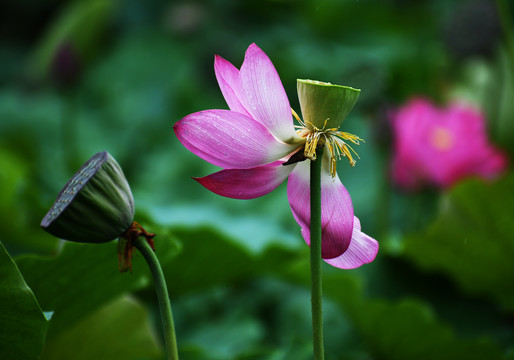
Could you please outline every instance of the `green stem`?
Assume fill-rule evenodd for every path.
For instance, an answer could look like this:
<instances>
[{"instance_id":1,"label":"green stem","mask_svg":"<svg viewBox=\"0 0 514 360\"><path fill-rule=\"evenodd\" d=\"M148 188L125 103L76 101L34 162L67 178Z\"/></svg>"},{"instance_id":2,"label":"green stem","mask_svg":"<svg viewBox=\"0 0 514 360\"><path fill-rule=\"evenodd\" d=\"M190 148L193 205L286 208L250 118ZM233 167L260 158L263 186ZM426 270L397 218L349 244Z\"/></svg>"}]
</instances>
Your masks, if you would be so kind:
<instances>
[{"instance_id":1,"label":"green stem","mask_svg":"<svg viewBox=\"0 0 514 360\"><path fill-rule=\"evenodd\" d=\"M150 246L144 238L138 236L133 245L140 251L147 262L153 276L160 310L163 328L166 351L168 360L178 360L178 353L175 333L173 320L170 301L164 275L156 255Z\"/></svg>"},{"instance_id":2,"label":"green stem","mask_svg":"<svg viewBox=\"0 0 514 360\"><path fill-rule=\"evenodd\" d=\"M321 169L323 153L323 148L317 149L317 160L311 161L310 170L310 200L311 212L310 235L310 253L311 275L311 296L312 316L313 346L314 360L324 360L323 330L322 297L322 269L321 246Z\"/></svg>"},{"instance_id":3,"label":"green stem","mask_svg":"<svg viewBox=\"0 0 514 360\"><path fill-rule=\"evenodd\" d=\"M514 43L513 28L513 24L510 15L511 14L509 4L506 0L496 0L496 4L497 10L501 25L504 35L505 44L509 55L512 68L514 71Z\"/></svg>"},{"instance_id":4,"label":"green stem","mask_svg":"<svg viewBox=\"0 0 514 360\"><path fill-rule=\"evenodd\" d=\"M62 132L62 141L64 161L66 168L71 172L75 171L77 164L75 164L78 151L77 143L77 126L78 114L77 93L74 89L70 89L62 98L63 104L61 120Z\"/></svg>"}]
</instances>

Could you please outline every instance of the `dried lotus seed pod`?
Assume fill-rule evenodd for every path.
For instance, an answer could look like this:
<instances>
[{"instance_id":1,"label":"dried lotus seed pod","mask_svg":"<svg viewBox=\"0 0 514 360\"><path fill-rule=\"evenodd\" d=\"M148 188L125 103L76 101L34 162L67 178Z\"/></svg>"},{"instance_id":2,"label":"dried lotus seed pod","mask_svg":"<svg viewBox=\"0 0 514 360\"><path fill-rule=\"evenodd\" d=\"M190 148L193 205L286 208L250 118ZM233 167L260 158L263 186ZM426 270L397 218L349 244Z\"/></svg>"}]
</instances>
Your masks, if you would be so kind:
<instances>
[{"instance_id":1,"label":"dried lotus seed pod","mask_svg":"<svg viewBox=\"0 0 514 360\"><path fill-rule=\"evenodd\" d=\"M57 237L70 241L90 243L101 243L113 240L124 234L130 227L134 218L134 200L129 186L120 166L110 154L104 151L96 154L87 161L73 176L59 193L56 200L42 221L40 226L47 232Z\"/></svg>"}]
</instances>

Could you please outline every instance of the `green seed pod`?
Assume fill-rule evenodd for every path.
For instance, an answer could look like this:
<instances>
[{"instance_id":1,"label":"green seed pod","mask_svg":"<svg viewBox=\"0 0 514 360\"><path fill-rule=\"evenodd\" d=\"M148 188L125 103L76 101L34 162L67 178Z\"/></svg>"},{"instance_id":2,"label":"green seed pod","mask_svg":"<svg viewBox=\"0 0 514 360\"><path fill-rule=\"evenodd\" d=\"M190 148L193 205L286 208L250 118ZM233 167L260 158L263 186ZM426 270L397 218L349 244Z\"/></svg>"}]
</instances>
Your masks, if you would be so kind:
<instances>
[{"instance_id":1,"label":"green seed pod","mask_svg":"<svg viewBox=\"0 0 514 360\"><path fill-rule=\"evenodd\" d=\"M130 188L120 167L113 157L105 151L96 154L91 158L77 171L60 192L56 200L41 222L41 227L46 231L55 236L66 240L78 242L97 243L107 242L118 238L131 226L134 216L134 201Z\"/></svg>"},{"instance_id":2,"label":"green seed pod","mask_svg":"<svg viewBox=\"0 0 514 360\"><path fill-rule=\"evenodd\" d=\"M297 90L303 119L306 125L309 130L334 129L338 129L357 101L360 94L360 90L349 87L337 85L311 80L297 79Z\"/></svg>"}]
</instances>

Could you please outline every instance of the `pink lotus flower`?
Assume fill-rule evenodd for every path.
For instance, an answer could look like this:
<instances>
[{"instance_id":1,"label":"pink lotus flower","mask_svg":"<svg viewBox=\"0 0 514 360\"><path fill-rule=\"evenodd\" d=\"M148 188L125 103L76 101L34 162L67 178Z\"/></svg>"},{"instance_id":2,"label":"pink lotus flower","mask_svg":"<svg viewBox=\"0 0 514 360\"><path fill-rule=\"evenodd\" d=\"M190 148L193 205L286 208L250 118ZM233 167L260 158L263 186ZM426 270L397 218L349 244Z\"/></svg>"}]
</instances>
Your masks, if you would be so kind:
<instances>
[{"instance_id":1,"label":"pink lotus flower","mask_svg":"<svg viewBox=\"0 0 514 360\"><path fill-rule=\"evenodd\" d=\"M207 161L225 169L204 177L194 179L211 191L222 196L239 199L250 199L262 196L272 191L289 177L287 193L293 216L301 227L302 234L306 242L310 244L310 160L292 162L287 160L294 154L303 150L306 157L314 159L316 144L322 137L327 149L323 159L322 182L322 257L327 263L340 268L355 268L374 260L378 250L378 242L362 232L359 220L354 216L352 202L349 194L339 179L333 165L336 157L346 156L354 162L343 139L358 142L358 137L332 129L327 130L315 136L313 132L302 126L296 131L293 121L293 113L278 74L269 58L260 48L253 44L248 48L240 70L219 56L215 57L215 73L221 90L230 110L205 110L188 115L175 124L174 129L178 138L187 149Z\"/></svg>"},{"instance_id":2,"label":"pink lotus flower","mask_svg":"<svg viewBox=\"0 0 514 360\"><path fill-rule=\"evenodd\" d=\"M461 103L454 103L443 109L437 108L427 100L420 98L414 98L392 116L392 124L395 142L394 147L394 156L392 164L392 175L395 182L402 187L413 189L425 184L434 185L440 187L448 187L467 177L476 176L490 179L496 176L504 170L507 162L505 156L488 142L484 119L481 113L472 106Z\"/></svg>"}]
</instances>

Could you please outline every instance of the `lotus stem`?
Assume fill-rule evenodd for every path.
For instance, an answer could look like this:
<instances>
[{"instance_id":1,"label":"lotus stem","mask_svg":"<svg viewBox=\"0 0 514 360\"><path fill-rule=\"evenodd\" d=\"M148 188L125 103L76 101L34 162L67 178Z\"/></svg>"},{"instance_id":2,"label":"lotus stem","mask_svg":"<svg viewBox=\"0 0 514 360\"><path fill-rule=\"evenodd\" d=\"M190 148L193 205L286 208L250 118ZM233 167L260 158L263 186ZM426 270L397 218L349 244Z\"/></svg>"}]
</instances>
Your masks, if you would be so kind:
<instances>
[{"instance_id":1,"label":"lotus stem","mask_svg":"<svg viewBox=\"0 0 514 360\"><path fill-rule=\"evenodd\" d=\"M178 360L178 352L175 333L170 301L166 283L162 269L155 253L146 239L142 237L138 237L134 242L134 246L140 251L148 264L153 276L162 322L165 346L168 360Z\"/></svg>"},{"instance_id":2,"label":"lotus stem","mask_svg":"<svg viewBox=\"0 0 514 360\"><path fill-rule=\"evenodd\" d=\"M323 148L317 148L316 161L311 161L310 170L310 200L311 212L310 235L310 254L311 276L311 292L313 347L314 360L324 360L323 329L322 298L322 268L321 245L321 173L323 153Z\"/></svg>"}]
</instances>

